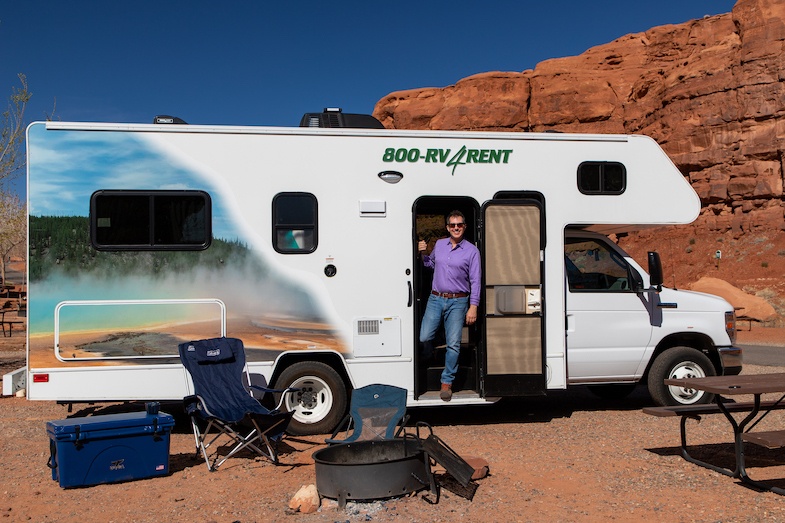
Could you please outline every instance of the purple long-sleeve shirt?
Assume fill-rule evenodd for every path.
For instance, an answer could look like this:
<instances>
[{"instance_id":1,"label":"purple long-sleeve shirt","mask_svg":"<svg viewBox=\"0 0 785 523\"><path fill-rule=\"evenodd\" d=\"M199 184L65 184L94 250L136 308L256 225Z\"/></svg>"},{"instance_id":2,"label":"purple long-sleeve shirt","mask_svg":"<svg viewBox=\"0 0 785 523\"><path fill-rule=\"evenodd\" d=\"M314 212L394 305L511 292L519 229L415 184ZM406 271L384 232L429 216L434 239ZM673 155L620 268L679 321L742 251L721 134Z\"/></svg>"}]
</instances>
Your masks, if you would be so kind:
<instances>
[{"instance_id":1,"label":"purple long-sleeve shirt","mask_svg":"<svg viewBox=\"0 0 785 523\"><path fill-rule=\"evenodd\" d=\"M470 294L469 303L473 305L479 305L480 300L481 272L480 254L476 246L464 238L454 249L449 238L444 238L437 241L430 255L423 255L423 262L426 267L434 268L434 275L432 285L432 290L442 293L453 293L464 292Z\"/></svg>"}]
</instances>

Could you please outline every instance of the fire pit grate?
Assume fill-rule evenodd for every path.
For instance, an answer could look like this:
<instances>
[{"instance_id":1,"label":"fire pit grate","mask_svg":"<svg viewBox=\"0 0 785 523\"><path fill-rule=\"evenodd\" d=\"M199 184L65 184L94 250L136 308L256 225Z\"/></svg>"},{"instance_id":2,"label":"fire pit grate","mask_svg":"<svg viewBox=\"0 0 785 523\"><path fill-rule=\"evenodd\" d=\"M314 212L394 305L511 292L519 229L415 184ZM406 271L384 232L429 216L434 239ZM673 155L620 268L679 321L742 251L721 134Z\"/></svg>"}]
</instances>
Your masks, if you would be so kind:
<instances>
[{"instance_id":1,"label":"fire pit grate","mask_svg":"<svg viewBox=\"0 0 785 523\"><path fill-rule=\"evenodd\" d=\"M313 456L315 462L317 491L323 496L337 499L340 507L345 506L346 500L367 500L387 498L404 495L427 488L435 489L428 456L422 449L419 440L409 437L386 440L377 440L348 443L335 445L316 451Z\"/></svg>"},{"instance_id":2,"label":"fire pit grate","mask_svg":"<svg viewBox=\"0 0 785 523\"><path fill-rule=\"evenodd\" d=\"M432 503L438 503L440 496L439 484L456 494L469 500L473 498L478 485L471 480L474 469L450 447L434 434L431 426L423 422L417 422L416 434L406 434L401 438L374 440L337 444L317 451L312 455L315 461L317 489L322 496L337 499L339 507L344 507L347 500L372 500L401 496L428 488L437 498L432 502L426 495L423 499ZM431 469L432 460L444 467L446 474L441 474L438 484ZM421 438L419 431L424 428L430 433L426 438Z\"/></svg>"}]
</instances>

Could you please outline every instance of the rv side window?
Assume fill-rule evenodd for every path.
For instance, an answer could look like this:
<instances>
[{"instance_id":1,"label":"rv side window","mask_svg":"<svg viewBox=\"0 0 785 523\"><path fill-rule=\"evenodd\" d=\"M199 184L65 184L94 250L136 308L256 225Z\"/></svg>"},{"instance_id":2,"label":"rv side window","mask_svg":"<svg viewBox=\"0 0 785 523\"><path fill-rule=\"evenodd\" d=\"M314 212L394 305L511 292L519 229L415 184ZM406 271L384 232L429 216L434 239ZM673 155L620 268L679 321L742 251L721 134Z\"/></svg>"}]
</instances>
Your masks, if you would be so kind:
<instances>
[{"instance_id":1,"label":"rv side window","mask_svg":"<svg viewBox=\"0 0 785 523\"><path fill-rule=\"evenodd\" d=\"M582 162L578 168L578 187L581 193L589 195L615 195L622 194L626 188L626 170L623 164L616 162Z\"/></svg>"},{"instance_id":2,"label":"rv side window","mask_svg":"<svg viewBox=\"0 0 785 523\"><path fill-rule=\"evenodd\" d=\"M317 201L314 195L307 193L280 193L273 198L273 245L276 251L286 254L301 254L315 251L317 244Z\"/></svg>"},{"instance_id":3,"label":"rv side window","mask_svg":"<svg viewBox=\"0 0 785 523\"><path fill-rule=\"evenodd\" d=\"M91 243L98 250L203 250L209 247L212 238L211 225L211 201L209 195L202 191L120 191L102 190L92 194L90 204Z\"/></svg>"},{"instance_id":4,"label":"rv side window","mask_svg":"<svg viewBox=\"0 0 785 523\"><path fill-rule=\"evenodd\" d=\"M628 275L628 264L616 251L612 250L606 245L591 239L571 238L566 240L565 247L565 261L568 284L570 292L591 291L629 291L631 288Z\"/></svg>"}]
</instances>

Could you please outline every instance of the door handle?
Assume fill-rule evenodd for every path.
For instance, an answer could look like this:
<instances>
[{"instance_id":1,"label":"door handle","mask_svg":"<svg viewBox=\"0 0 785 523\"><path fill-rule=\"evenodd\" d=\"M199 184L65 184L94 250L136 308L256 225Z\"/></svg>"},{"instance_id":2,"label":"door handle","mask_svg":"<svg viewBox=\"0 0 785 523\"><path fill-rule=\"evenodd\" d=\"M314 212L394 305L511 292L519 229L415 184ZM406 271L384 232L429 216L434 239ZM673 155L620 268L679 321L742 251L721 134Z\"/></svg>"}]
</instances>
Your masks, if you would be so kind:
<instances>
[{"instance_id":1,"label":"door handle","mask_svg":"<svg viewBox=\"0 0 785 523\"><path fill-rule=\"evenodd\" d=\"M413 290L411 281L407 281L408 287L408 300L407 307L412 307L413 301Z\"/></svg>"}]
</instances>

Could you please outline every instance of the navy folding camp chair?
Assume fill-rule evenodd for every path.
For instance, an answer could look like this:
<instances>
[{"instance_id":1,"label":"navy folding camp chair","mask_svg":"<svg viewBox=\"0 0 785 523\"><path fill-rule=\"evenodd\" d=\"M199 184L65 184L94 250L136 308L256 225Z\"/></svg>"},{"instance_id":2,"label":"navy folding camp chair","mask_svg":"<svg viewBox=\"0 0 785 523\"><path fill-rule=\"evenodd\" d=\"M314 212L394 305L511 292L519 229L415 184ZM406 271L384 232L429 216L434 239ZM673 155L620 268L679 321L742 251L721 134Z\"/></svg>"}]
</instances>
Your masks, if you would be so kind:
<instances>
[{"instance_id":1,"label":"navy folding camp chair","mask_svg":"<svg viewBox=\"0 0 785 523\"><path fill-rule=\"evenodd\" d=\"M400 434L408 419L406 412L407 390L396 386L381 384L373 384L356 389L352 393L349 413L339 425L331 437L325 440L328 444L347 443L356 441L392 439ZM343 430L349 435L341 440L335 438Z\"/></svg>"},{"instance_id":2,"label":"navy folding camp chair","mask_svg":"<svg viewBox=\"0 0 785 523\"><path fill-rule=\"evenodd\" d=\"M248 379L245 353L242 341L236 338L221 337L183 343L179 345L179 356L193 383L194 394L184 398L184 408L191 418L197 451L202 453L209 470L214 471L228 459L245 448L278 463L277 446L294 412L269 410L253 397L250 390L255 389L264 392L277 392L283 395L298 389L277 390L251 385ZM228 437L233 446L225 456L220 454L221 448L215 443L226 440L222 436ZM200 425L205 425L204 430L200 429Z\"/></svg>"}]
</instances>

